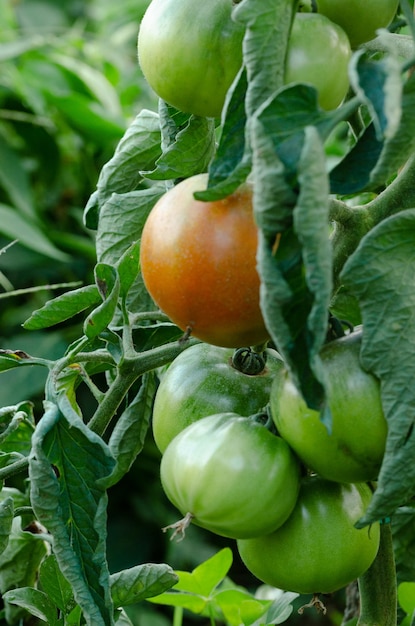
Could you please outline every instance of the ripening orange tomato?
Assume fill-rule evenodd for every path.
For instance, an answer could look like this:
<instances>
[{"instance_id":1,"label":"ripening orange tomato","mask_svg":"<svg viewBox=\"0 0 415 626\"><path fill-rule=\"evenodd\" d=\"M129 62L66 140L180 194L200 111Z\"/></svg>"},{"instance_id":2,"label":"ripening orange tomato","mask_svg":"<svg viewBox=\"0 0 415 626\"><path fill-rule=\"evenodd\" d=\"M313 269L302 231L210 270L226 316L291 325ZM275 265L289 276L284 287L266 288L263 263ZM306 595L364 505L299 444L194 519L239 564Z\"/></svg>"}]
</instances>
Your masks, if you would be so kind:
<instances>
[{"instance_id":1,"label":"ripening orange tomato","mask_svg":"<svg viewBox=\"0 0 415 626\"><path fill-rule=\"evenodd\" d=\"M208 174L199 174L182 181L163 195L150 212L142 233L140 260L143 279L148 291L157 305L179 328L208 343L225 347L253 346L268 340L268 333L263 320L259 302L260 281L256 267L256 256L258 233L253 215L252 202L252 189L247 183L228 197L219 201L207 202L197 201L194 197L194 192L206 189Z\"/></svg>"}]
</instances>

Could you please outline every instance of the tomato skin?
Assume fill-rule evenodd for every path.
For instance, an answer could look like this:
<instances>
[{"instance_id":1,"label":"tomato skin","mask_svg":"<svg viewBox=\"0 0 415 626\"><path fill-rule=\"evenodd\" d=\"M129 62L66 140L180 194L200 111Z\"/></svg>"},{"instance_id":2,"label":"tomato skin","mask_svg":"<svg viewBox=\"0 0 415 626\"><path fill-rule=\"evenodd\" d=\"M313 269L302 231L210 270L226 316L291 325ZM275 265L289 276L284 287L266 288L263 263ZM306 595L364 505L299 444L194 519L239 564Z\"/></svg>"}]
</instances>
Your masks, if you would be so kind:
<instances>
[{"instance_id":1,"label":"tomato skin","mask_svg":"<svg viewBox=\"0 0 415 626\"><path fill-rule=\"evenodd\" d=\"M321 107L328 110L336 108L342 101L346 95L349 87L348 66L351 54L351 49L346 33L338 26L322 15L310 13L297 13L293 23L287 54L285 83L298 82L310 83L318 90L318 101Z\"/></svg>"},{"instance_id":2,"label":"tomato skin","mask_svg":"<svg viewBox=\"0 0 415 626\"><path fill-rule=\"evenodd\" d=\"M164 194L150 212L142 233L140 259L143 280L154 301L179 328L208 343L225 347L253 346L262 343L268 339L259 303L260 280L256 268L256 254L258 234L252 211L252 189L247 184L227 198L214 202L203 202L194 200L193 193L206 188L208 174L200 174L184 180Z\"/></svg>"},{"instance_id":3,"label":"tomato skin","mask_svg":"<svg viewBox=\"0 0 415 626\"><path fill-rule=\"evenodd\" d=\"M261 374L253 376L242 373L233 367L231 361L234 350L201 343L190 347L180 354L163 374L154 401L152 422L153 434L157 446L162 453L173 438L191 423L212 414L231 412L247 417L261 410L267 405L273 380L283 368L283 362L275 351L267 349L267 360L265 369Z\"/></svg>"},{"instance_id":4,"label":"tomato skin","mask_svg":"<svg viewBox=\"0 0 415 626\"><path fill-rule=\"evenodd\" d=\"M274 382L271 392L271 412L278 431L294 450L306 466L327 479L340 482L365 482L376 478L382 462L386 443L387 431L387 423L382 408L379 381L372 375L362 369L359 359L362 335L360 330L326 344L321 352L322 365L327 377L327 400L332 414L332 429L330 434L321 420L318 412L308 408L287 372L283 373Z\"/></svg>"},{"instance_id":5,"label":"tomato skin","mask_svg":"<svg viewBox=\"0 0 415 626\"><path fill-rule=\"evenodd\" d=\"M239 540L237 544L239 553L248 570L261 581L278 588L303 594L314 593L328 594L341 589L360 576L369 568L376 556L379 545L380 532L378 523L358 530L354 525L364 513L371 499L371 490L365 483L339 484L315 476L303 479L296 506L285 524L269 535L245 540Z\"/></svg>"},{"instance_id":6,"label":"tomato skin","mask_svg":"<svg viewBox=\"0 0 415 626\"><path fill-rule=\"evenodd\" d=\"M352 48L356 49L359 45L372 39L376 36L376 30L380 28L386 28L391 22L399 6L399 0L317 0L317 7L318 11L343 28L348 35Z\"/></svg>"},{"instance_id":7,"label":"tomato skin","mask_svg":"<svg viewBox=\"0 0 415 626\"><path fill-rule=\"evenodd\" d=\"M194 516L194 523L218 535L233 538L251 537L270 532L285 521L293 509L298 495L300 470L298 462L286 442L269 431L264 425L233 413L223 413L209 416L191 424L173 439L167 447L161 460L160 469L161 482L167 497L183 515L190 513Z\"/></svg>"},{"instance_id":8,"label":"tomato skin","mask_svg":"<svg viewBox=\"0 0 415 626\"><path fill-rule=\"evenodd\" d=\"M230 0L152 0L141 22L138 39L138 57L143 74L154 91L162 98L180 110L201 116L214 117L220 116L227 91L240 68L242 64L242 41L244 28L232 20L231 15L234 3Z\"/></svg>"}]
</instances>

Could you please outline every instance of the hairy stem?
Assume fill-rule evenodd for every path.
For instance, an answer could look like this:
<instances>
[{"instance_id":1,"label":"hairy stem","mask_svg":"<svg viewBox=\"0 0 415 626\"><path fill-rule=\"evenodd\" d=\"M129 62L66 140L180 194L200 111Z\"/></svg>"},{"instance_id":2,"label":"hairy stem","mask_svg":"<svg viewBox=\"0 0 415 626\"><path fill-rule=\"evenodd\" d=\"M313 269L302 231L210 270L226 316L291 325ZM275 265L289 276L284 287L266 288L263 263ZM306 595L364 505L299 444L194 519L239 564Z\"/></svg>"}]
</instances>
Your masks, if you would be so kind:
<instances>
[{"instance_id":1,"label":"hairy stem","mask_svg":"<svg viewBox=\"0 0 415 626\"><path fill-rule=\"evenodd\" d=\"M158 347L151 350L136 354L134 358L125 358L120 365L116 376L105 395L88 425L93 431L100 435L104 433L109 424L125 397L131 387L139 377L145 373L162 366L170 362L184 350L198 342L196 339L187 339L181 343L180 341Z\"/></svg>"},{"instance_id":2,"label":"hairy stem","mask_svg":"<svg viewBox=\"0 0 415 626\"><path fill-rule=\"evenodd\" d=\"M397 591L396 574L392 540L391 523L381 524L381 537L379 550L374 562L369 569L359 580L360 604L360 615L357 626L396 626L397 620Z\"/></svg>"},{"instance_id":3,"label":"hairy stem","mask_svg":"<svg viewBox=\"0 0 415 626\"><path fill-rule=\"evenodd\" d=\"M16 474L26 470L28 467L29 462L27 456L17 461L0 469L0 480L5 480Z\"/></svg>"}]
</instances>

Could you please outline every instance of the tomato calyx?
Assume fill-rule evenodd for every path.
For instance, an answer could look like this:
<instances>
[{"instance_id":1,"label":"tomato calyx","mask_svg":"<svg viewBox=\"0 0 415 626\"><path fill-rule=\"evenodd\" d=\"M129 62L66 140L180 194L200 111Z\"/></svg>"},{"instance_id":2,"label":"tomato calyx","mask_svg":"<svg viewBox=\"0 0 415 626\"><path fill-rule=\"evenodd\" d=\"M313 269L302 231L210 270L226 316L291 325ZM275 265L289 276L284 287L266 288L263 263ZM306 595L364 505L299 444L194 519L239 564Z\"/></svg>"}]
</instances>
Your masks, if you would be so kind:
<instances>
[{"instance_id":1,"label":"tomato calyx","mask_svg":"<svg viewBox=\"0 0 415 626\"><path fill-rule=\"evenodd\" d=\"M301 615L303 614L305 609L310 608L315 608L318 613L322 613L324 616L327 612L327 609L324 603L321 599L320 594L316 593L314 593L312 598L310 602L305 604L298 609L298 613Z\"/></svg>"},{"instance_id":2,"label":"tomato calyx","mask_svg":"<svg viewBox=\"0 0 415 626\"><path fill-rule=\"evenodd\" d=\"M250 347L242 347L235 350L231 360L231 363L233 367L242 373L247 375L254 376L259 375L265 371L267 356L265 351L258 352Z\"/></svg>"},{"instance_id":3,"label":"tomato calyx","mask_svg":"<svg viewBox=\"0 0 415 626\"><path fill-rule=\"evenodd\" d=\"M187 528L189 527L194 517L193 513L188 512L183 518L167 526L162 528L162 532L166 532L170 530L174 530L170 537L171 542L174 538L178 542L182 541L185 537Z\"/></svg>"},{"instance_id":4,"label":"tomato calyx","mask_svg":"<svg viewBox=\"0 0 415 626\"><path fill-rule=\"evenodd\" d=\"M354 331L354 326L347 320L340 319L336 317L331 313L329 313L327 333L326 334L326 343L342 337L346 335L345 327L350 334Z\"/></svg>"}]
</instances>

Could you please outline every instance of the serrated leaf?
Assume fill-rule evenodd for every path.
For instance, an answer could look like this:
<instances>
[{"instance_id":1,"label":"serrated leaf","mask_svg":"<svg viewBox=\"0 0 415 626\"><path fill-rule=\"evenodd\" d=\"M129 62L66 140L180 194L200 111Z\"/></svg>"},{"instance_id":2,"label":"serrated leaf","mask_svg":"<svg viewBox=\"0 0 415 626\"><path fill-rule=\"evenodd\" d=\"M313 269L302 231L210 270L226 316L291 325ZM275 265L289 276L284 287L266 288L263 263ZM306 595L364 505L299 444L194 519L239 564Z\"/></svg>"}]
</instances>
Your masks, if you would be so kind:
<instances>
[{"instance_id":1,"label":"serrated leaf","mask_svg":"<svg viewBox=\"0 0 415 626\"><path fill-rule=\"evenodd\" d=\"M161 155L161 134L158 114L148 110L144 109L137 116L130 125L118 145L113 156L104 166L98 179L97 190L91 197L85 210L85 217L86 225L90 228L96 229L98 225L98 217L101 209L114 193L120 195L136 190L142 180L141 171L151 170L154 166L156 159Z\"/></svg>"},{"instance_id":2,"label":"serrated leaf","mask_svg":"<svg viewBox=\"0 0 415 626\"><path fill-rule=\"evenodd\" d=\"M109 445L110 450L117 463L109 480L111 485L117 483L124 474L128 472L137 456L141 451L144 445L146 435L148 431L156 385L154 372L150 372L142 377L142 382L139 390L136 396L120 416L111 434Z\"/></svg>"},{"instance_id":3,"label":"serrated leaf","mask_svg":"<svg viewBox=\"0 0 415 626\"><path fill-rule=\"evenodd\" d=\"M127 606L161 594L172 587L177 581L178 577L170 566L166 564L156 564L148 563L123 570L110 576L111 594L113 601L115 607Z\"/></svg>"},{"instance_id":4,"label":"serrated leaf","mask_svg":"<svg viewBox=\"0 0 415 626\"><path fill-rule=\"evenodd\" d=\"M11 531L14 513L14 502L12 497L8 495L4 500L0 501L0 554L3 553L7 546L9 541L9 536Z\"/></svg>"},{"instance_id":5,"label":"serrated leaf","mask_svg":"<svg viewBox=\"0 0 415 626\"><path fill-rule=\"evenodd\" d=\"M40 587L46 594L56 607L66 615L73 609L75 604L72 589L69 583L63 575L58 565L55 555L51 554L45 558L40 567L39 578Z\"/></svg>"},{"instance_id":6,"label":"serrated leaf","mask_svg":"<svg viewBox=\"0 0 415 626\"><path fill-rule=\"evenodd\" d=\"M96 284L103 300L103 302L91 312L85 320L83 328L85 334L90 340L96 337L109 326L114 316L117 305L120 292L120 281L117 271L113 266L99 262L94 269Z\"/></svg>"},{"instance_id":7,"label":"serrated leaf","mask_svg":"<svg viewBox=\"0 0 415 626\"><path fill-rule=\"evenodd\" d=\"M36 617L50 626L56 626L58 622L56 608L45 593L37 589L29 587L22 587L6 592L4 595L5 600L10 603L17 605L25 609L32 615Z\"/></svg>"},{"instance_id":8,"label":"serrated leaf","mask_svg":"<svg viewBox=\"0 0 415 626\"><path fill-rule=\"evenodd\" d=\"M32 450L29 460L29 471L31 490L31 502L37 518L48 530L52 537L53 550L62 573L71 585L77 602L81 606L86 623L92 626L113 626L113 611L109 588L109 574L105 557L107 496L105 490L105 483L114 468L114 460L102 439L88 429L70 405L69 401L62 396L59 407L49 401L45 406L46 410L38 424L32 440Z\"/></svg>"},{"instance_id":9,"label":"serrated leaf","mask_svg":"<svg viewBox=\"0 0 415 626\"><path fill-rule=\"evenodd\" d=\"M45 303L45 305L32 313L30 317L23 323L23 327L28 330L37 330L53 326L67 320L88 308L96 304L100 301L99 293L96 285L89 285L65 293Z\"/></svg>"},{"instance_id":10,"label":"serrated leaf","mask_svg":"<svg viewBox=\"0 0 415 626\"><path fill-rule=\"evenodd\" d=\"M191 116L184 128L180 129L175 138L174 142L169 145L156 162L156 168L149 172L145 172L145 177L151 180L165 180L186 178L195 174L205 172L214 153L216 144L215 135L215 124L213 119L195 116Z\"/></svg>"},{"instance_id":11,"label":"serrated leaf","mask_svg":"<svg viewBox=\"0 0 415 626\"><path fill-rule=\"evenodd\" d=\"M363 336L361 358L363 367L372 372L380 379L383 409L388 423L388 432L385 455L378 479L377 488L366 514L361 521L362 525L390 516L398 506L405 503L415 492L415 467L411 460L415 454L415 397L413 356L415 349L415 259L414 254L415 226L415 210L410 209L397 214L383 221L369 232L346 263L341 276L342 280L357 298L361 309L363 324Z\"/></svg>"}]
</instances>

